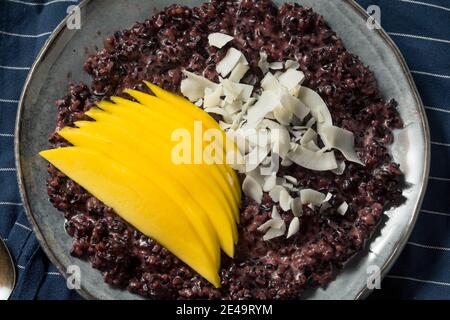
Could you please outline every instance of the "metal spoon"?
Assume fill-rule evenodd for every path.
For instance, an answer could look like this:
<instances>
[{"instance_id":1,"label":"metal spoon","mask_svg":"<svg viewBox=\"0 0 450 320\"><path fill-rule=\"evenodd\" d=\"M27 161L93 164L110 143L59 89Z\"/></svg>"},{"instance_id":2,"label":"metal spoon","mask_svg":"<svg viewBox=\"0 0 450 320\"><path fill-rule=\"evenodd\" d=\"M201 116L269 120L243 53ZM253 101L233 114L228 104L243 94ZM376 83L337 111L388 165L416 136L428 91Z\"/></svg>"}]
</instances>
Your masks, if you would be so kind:
<instances>
[{"instance_id":1,"label":"metal spoon","mask_svg":"<svg viewBox=\"0 0 450 320\"><path fill-rule=\"evenodd\" d=\"M12 293L15 285L16 279L16 273L13 260L3 240L0 239L0 300L8 300Z\"/></svg>"}]
</instances>

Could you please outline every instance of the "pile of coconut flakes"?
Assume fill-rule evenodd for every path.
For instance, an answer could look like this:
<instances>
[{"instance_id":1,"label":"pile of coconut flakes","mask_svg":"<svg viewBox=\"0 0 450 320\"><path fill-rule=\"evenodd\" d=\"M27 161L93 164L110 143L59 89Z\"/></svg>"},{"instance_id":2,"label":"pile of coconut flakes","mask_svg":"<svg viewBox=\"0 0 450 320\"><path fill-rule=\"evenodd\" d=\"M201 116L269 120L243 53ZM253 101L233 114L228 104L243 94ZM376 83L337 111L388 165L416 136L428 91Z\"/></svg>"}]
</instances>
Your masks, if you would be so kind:
<instances>
[{"instance_id":1,"label":"pile of coconut flakes","mask_svg":"<svg viewBox=\"0 0 450 320\"><path fill-rule=\"evenodd\" d=\"M247 60L243 53L231 47L224 58L217 65L216 69L220 76L220 83L215 83L199 75L184 70L185 78L181 84L181 93L208 113L221 116L220 126L227 132L227 137L235 142L239 151L239 161L232 162L233 168L246 175L242 188L243 192L257 203L261 203L264 191L268 193L271 198L285 212L291 211L294 216L288 228L280 215L276 206L273 207L271 219L259 227L260 231L266 232L264 236L265 241L285 235L289 238L299 232L303 204L322 212L330 207L331 194L326 194L310 189L299 190L297 178L289 176L277 177L278 166L274 165L274 159L281 159L281 165L287 167L294 163L307 169L315 171L331 171L339 176L345 169L345 162L336 160L334 149L340 151L347 160L363 165L354 149L354 136L352 132L333 126L332 117L325 102L316 92L302 85L305 77L298 62L292 60L269 63L265 52L261 52L258 65L265 76L260 84L261 90L258 94L254 94L254 86L240 82L250 68ZM233 40L231 36L219 33L209 35L209 44L220 49ZM344 202L337 209L338 214L345 215L348 209L348 204ZM320 148L318 142L319 137L324 147Z\"/></svg>"}]
</instances>

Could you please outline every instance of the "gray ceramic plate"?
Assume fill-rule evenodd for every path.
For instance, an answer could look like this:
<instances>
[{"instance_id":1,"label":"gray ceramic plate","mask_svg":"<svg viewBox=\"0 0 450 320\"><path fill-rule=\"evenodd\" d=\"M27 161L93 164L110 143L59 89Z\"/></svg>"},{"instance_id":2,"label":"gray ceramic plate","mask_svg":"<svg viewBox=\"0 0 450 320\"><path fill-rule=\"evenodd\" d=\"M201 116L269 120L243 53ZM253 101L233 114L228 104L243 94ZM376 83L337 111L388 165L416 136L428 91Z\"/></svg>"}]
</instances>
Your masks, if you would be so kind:
<instances>
[{"instance_id":1,"label":"gray ceramic plate","mask_svg":"<svg viewBox=\"0 0 450 320\"><path fill-rule=\"evenodd\" d=\"M140 21L151 15L154 9L160 9L176 1L173 0L151 1L145 0L86 0L81 4L82 28L78 31L68 30L63 23L55 30L37 59L27 80L21 99L17 122L16 147L16 157L19 180L24 205L35 232L49 258L65 276L67 266L76 264L82 269L81 294L86 298L109 299L139 299L136 295L109 287L103 281L100 272L92 269L89 263L70 257L71 240L64 230L64 220L62 214L56 211L48 201L45 183L47 163L37 155L39 151L49 147L47 139L55 125L56 111L54 101L63 96L67 90L69 77L76 82L89 80L82 67L87 51L93 52L96 46L101 47L103 38L117 30L129 28L136 21ZM381 90L386 99L393 97L399 102L401 115L406 125L405 129L395 133L396 137L392 150L395 160L401 164L408 186L404 193L407 200L403 205L388 212L380 230L374 236L367 249L349 262L345 268L328 287L307 293L310 299L358 299L369 295L366 284L368 266L377 265L384 276L396 259L407 241L416 220L426 186L429 163L429 134L424 109L409 71L400 53L384 31L371 31L366 26L367 15L364 10L352 1L302 0L301 4L312 7L323 16L343 40L348 49L359 56L375 72ZM184 0L184 5L197 5L202 1ZM274 1L279 4L283 1Z\"/></svg>"}]
</instances>

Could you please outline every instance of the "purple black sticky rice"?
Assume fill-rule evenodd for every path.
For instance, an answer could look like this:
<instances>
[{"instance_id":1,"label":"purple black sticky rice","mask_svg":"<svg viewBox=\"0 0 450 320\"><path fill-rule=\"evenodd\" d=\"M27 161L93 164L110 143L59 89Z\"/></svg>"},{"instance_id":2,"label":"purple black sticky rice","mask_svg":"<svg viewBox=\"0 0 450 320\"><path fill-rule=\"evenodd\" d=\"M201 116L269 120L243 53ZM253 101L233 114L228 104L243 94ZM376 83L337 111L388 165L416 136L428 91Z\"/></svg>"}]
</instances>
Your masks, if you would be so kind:
<instances>
[{"instance_id":1,"label":"purple black sticky rice","mask_svg":"<svg viewBox=\"0 0 450 320\"><path fill-rule=\"evenodd\" d=\"M56 129L49 140L57 147L69 145L56 133L63 127L72 126L75 121L88 119L84 114L97 101L113 95L121 95L125 87L146 90L141 80L148 80L168 90L179 93L183 68L218 82L216 63L222 59L231 45L245 54L252 67L243 80L249 84L256 84L264 76L257 66L260 50L266 51L270 61L297 60L306 76L305 85L317 91L328 104L334 123L355 133L357 150L366 167L348 162L345 172L341 177L328 172L313 172L295 165L281 170L280 175L288 174L297 178L301 187L332 193L331 208L321 215L305 206L299 234L288 240L282 237L266 243L257 228L268 219L274 204L268 195L264 196L263 205L258 205L245 197L241 206L240 237L235 258L231 260L223 255L221 268L222 288L216 289L162 246L142 234L78 185L53 167L49 167L48 191L52 204L65 214L67 232L73 239L73 255L90 261L93 267L101 271L107 283L150 298L167 299L299 299L304 289L325 286L346 261L362 248L379 223L385 208L397 202L402 196L402 174L397 164L393 163L386 147L392 143L392 130L403 127L394 99L386 103L381 96L373 74L357 57L346 50L342 42L321 17L309 9L296 4L286 4L278 9L271 1L262 0L224 1L215 0L192 9L174 5L125 31L117 32L105 39L104 48L87 59L83 69L93 78L90 87L84 84L72 85L68 94L57 102L58 114ZM207 36L214 31L234 35L234 40L221 50L209 46ZM345 217L336 213L336 208L345 200L351 205ZM288 224L292 218L292 213L282 213Z\"/></svg>"}]
</instances>

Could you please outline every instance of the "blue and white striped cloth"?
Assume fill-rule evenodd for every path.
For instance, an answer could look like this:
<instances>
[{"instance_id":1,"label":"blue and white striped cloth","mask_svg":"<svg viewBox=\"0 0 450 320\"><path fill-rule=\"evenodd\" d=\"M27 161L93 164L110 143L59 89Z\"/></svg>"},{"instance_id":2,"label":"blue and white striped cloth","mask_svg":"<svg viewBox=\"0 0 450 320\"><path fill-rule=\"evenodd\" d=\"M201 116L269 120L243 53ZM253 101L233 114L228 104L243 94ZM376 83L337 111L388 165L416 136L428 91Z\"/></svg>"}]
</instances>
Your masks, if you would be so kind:
<instances>
[{"instance_id":1,"label":"blue and white striped cloth","mask_svg":"<svg viewBox=\"0 0 450 320\"><path fill-rule=\"evenodd\" d=\"M450 0L357 0L364 8L377 4L381 9L381 23L401 49L411 69L425 104L430 123L432 143L432 166L429 187L417 225L402 255L383 283L382 289L373 294L371 298L434 299L450 299L450 167L447 162L450 158ZM24 214L17 185L14 165L13 140L17 104L27 73L39 50L51 32L66 14L67 7L78 2L66 0L0 0L0 230L0 236L6 241L15 259L18 272L18 283L13 299L79 299L78 295L66 288L65 281L41 250Z\"/></svg>"}]
</instances>

